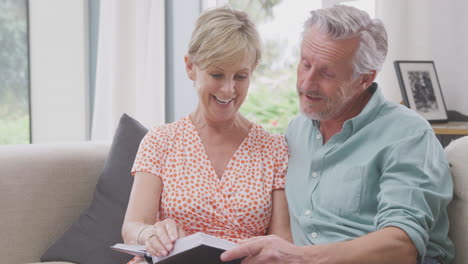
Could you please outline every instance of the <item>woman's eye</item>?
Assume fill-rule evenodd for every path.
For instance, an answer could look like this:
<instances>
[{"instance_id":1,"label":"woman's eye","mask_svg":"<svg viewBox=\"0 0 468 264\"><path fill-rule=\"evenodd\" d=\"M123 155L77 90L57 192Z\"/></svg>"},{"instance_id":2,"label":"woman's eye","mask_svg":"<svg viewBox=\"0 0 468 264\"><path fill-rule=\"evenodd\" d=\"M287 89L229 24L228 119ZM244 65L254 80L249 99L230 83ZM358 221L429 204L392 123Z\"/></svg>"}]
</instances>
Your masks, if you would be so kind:
<instances>
[{"instance_id":1,"label":"woman's eye","mask_svg":"<svg viewBox=\"0 0 468 264\"><path fill-rule=\"evenodd\" d=\"M238 79L245 79L248 77L245 75L235 75L235 78Z\"/></svg>"},{"instance_id":2,"label":"woman's eye","mask_svg":"<svg viewBox=\"0 0 468 264\"><path fill-rule=\"evenodd\" d=\"M221 74L211 74L212 77L218 79L223 77L223 75Z\"/></svg>"}]
</instances>

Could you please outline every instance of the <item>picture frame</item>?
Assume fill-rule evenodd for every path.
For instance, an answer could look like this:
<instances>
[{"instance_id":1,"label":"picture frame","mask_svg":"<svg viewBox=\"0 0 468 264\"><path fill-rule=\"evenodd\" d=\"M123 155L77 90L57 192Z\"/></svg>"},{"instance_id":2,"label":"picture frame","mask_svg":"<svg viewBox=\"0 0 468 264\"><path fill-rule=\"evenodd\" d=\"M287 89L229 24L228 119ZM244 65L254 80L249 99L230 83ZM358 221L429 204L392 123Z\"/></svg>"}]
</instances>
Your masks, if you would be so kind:
<instances>
[{"instance_id":1,"label":"picture frame","mask_svg":"<svg viewBox=\"0 0 468 264\"><path fill-rule=\"evenodd\" d=\"M404 103L407 107L415 111L431 123L439 123L448 122L447 112L440 84L437 74L434 62L432 61L406 61L396 60L394 64Z\"/></svg>"}]
</instances>

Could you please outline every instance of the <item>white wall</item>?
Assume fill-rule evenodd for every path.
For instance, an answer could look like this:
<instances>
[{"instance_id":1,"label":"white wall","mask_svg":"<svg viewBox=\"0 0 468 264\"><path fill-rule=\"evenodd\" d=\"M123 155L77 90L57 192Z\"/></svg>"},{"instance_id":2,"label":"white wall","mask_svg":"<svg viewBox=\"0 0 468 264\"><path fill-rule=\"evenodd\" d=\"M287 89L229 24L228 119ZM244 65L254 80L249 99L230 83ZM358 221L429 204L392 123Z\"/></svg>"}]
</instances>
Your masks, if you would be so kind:
<instances>
[{"instance_id":1,"label":"white wall","mask_svg":"<svg viewBox=\"0 0 468 264\"><path fill-rule=\"evenodd\" d=\"M441 88L444 94L444 98L448 109L457 111L468 115L468 84L466 77L468 70L466 62L468 59L468 55L465 51L468 44L467 38L468 34L468 25L466 17L468 11L464 5L465 0L447 1L436 1L432 0L430 12L428 20L432 28L429 40L431 51L433 55L440 81Z\"/></svg>"},{"instance_id":2,"label":"white wall","mask_svg":"<svg viewBox=\"0 0 468 264\"><path fill-rule=\"evenodd\" d=\"M451 103L455 104L460 111L466 115L468 115L468 1L463 0L463 6L460 7L459 11L461 18L461 24L458 31L462 36L459 38L463 39L461 46L460 52L462 60L462 64L457 68L455 69L454 73L459 79L458 84L459 82L462 86L459 88L461 96L450 95Z\"/></svg>"},{"instance_id":3,"label":"white wall","mask_svg":"<svg viewBox=\"0 0 468 264\"><path fill-rule=\"evenodd\" d=\"M29 0L30 47L31 100L32 110L32 134L33 143L38 143L64 141L80 141L87 140L89 136L89 110L88 49L88 33L87 0Z\"/></svg>"},{"instance_id":4,"label":"white wall","mask_svg":"<svg viewBox=\"0 0 468 264\"><path fill-rule=\"evenodd\" d=\"M388 31L389 43L389 53L379 78L379 82L384 85L383 90L385 96L390 100L396 102L401 102L401 94L393 64L393 60L433 60L435 64L446 105L448 110L455 110L468 116L468 20L467 16L468 8L468 1L462 0L445 1L435 0L376 0L376 17L382 19Z\"/></svg>"}]
</instances>

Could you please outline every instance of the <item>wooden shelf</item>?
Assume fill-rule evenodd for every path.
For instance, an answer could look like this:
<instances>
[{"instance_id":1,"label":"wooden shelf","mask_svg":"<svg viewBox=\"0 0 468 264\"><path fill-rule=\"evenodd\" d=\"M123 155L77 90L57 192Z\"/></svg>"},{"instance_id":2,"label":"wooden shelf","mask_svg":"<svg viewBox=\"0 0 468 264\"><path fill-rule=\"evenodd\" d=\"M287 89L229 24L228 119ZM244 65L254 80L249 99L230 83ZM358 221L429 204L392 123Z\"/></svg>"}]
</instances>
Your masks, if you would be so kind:
<instances>
[{"instance_id":1,"label":"wooden shelf","mask_svg":"<svg viewBox=\"0 0 468 264\"><path fill-rule=\"evenodd\" d=\"M437 135L468 135L468 122L449 122L447 123L433 124L431 125L433 129Z\"/></svg>"}]
</instances>

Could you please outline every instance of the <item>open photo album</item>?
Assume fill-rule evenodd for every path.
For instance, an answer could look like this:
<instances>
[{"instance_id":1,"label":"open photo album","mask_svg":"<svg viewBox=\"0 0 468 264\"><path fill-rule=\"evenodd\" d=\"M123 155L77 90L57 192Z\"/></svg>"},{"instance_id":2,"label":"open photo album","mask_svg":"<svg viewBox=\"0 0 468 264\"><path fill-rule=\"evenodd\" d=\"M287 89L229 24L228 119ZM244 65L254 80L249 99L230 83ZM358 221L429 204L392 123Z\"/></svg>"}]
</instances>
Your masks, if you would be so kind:
<instances>
[{"instance_id":1,"label":"open photo album","mask_svg":"<svg viewBox=\"0 0 468 264\"><path fill-rule=\"evenodd\" d=\"M143 256L147 262L153 264L157 263L160 264L176 264L193 263L216 264L226 263L231 264L235 264L240 263L241 259L229 262L223 262L220 260L220 256L224 251L237 246L237 244L229 241L212 236L200 232L181 238L177 240L172 251L167 256L159 257L149 255L146 251L145 246L141 245L136 245L116 244L110 247L115 250L137 256Z\"/></svg>"}]
</instances>

